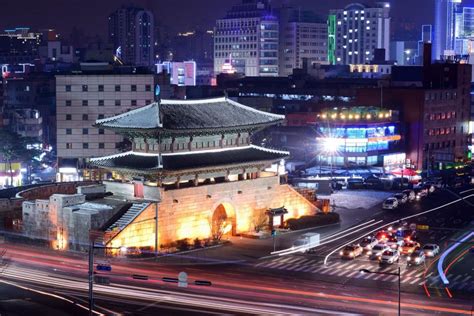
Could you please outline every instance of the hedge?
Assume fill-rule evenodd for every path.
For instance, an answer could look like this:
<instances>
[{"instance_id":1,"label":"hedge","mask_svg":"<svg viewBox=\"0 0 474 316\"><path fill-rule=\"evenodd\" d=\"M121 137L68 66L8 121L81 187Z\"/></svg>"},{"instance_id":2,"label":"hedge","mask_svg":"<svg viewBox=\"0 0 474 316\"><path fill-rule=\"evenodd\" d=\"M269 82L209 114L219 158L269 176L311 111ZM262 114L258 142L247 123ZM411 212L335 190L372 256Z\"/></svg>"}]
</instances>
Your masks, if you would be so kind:
<instances>
[{"instance_id":1,"label":"hedge","mask_svg":"<svg viewBox=\"0 0 474 316\"><path fill-rule=\"evenodd\" d=\"M337 223L340 221L340 217L338 213L332 212L327 214L321 213L311 216L303 216L297 219L288 219L286 222L286 226L292 230L299 230L314 227L322 226Z\"/></svg>"}]
</instances>

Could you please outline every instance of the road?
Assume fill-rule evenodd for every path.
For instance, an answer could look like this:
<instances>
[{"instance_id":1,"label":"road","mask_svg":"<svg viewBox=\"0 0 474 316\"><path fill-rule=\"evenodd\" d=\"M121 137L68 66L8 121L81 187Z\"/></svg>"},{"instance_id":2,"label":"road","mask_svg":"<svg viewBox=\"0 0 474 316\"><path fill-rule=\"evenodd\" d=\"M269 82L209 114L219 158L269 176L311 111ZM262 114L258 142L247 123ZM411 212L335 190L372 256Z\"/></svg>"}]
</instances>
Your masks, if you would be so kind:
<instances>
[{"instance_id":1,"label":"road","mask_svg":"<svg viewBox=\"0 0 474 316\"><path fill-rule=\"evenodd\" d=\"M472 207L466 203L474 202L472 192L457 191L437 193L419 203L407 205L395 211L377 212L367 223L326 238L323 245L311 254L293 254L235 264L205 265L165 265L150 261L112 260L113 272L107 273L111 281L110 286L95 285L98 310L106 315L115 312L145 315L166 311L169 315L254 314L355 314L373 315L395 313L397 305L396 277L358 273L363 268L378 271L392 271L396 266L380 267L375 263L362 258L350 261L341 261L337 255L338 249L347 244L402 218L436 228L420 234L421 242L436 241L444 248L455 234L465 229L473 220ZM3 272L3 278L53 293L59 294L83 303L87 293L87 261L84 254L60 253L48 250L18 245L7 245L7 254L11 262ZM473 293L466 286L451 298L435 284L426 285L431 290L430 298L426 295L423 285L431 276L430 261L426 266L407 268L402 259L402 311L407 314L428 315L436 314L471 315L472 302L463 297L463 293ZM163 282L162 277L176 277L181 270L187 272L190 279L189 288L178 288L176 284ZM212 280L212 286L198 286L190 284L196 280ZM470 259L464 259L452 266L451 273L457 273L457 269ZM133 280L132 274L146 275L148 280ZM472 287L472 280L466 277L457 279Z\"/></svg>"}]
</instances>

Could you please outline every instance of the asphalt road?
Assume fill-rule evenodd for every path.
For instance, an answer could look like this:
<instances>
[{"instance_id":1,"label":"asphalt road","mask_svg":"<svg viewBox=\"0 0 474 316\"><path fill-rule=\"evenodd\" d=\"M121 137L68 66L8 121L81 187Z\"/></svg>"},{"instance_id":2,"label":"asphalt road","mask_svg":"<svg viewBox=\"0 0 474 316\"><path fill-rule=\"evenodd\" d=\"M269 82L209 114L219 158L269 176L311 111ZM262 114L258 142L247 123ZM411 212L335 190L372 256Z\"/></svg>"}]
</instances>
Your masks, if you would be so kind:
<instances>
[{"instance_id":1,"label":"asphalt road","mask_svg":"<svg viewBox=\"0 0 474 316\"><path fill-rule=\"evenodd\" d=\"M251 314L332 314L355 313L367 315L393 314L397 308L396 277L385 275L359 274L361 267L373 270L380 269L378 265L361 257L350 261L343 261L336 255L339 248L401 218L413 216L407 220L436 228L419 235L421 243L437 241L444 248L455 235L467 230L473 219L472 207L459 197L461 190L453 192L439 192L420 202L406 205L394 211L377 211L372 218L354 228L327 237L313 254L294 254L231 264L224 264L175 266L146 261L112 260L113 272L107 273L112 283L106 286L96 285L97 305L104 314L110 314L115 311L127 314L146 315L165 311L167 315L228 314L232 315ZM84 300L87 294L87 261L84 254L66 254L37 248L8 244L7 254L12 262L3 272L4 278L70 297L77 301ZM450 298L434 284L431 290L431 297L427 297L423 287L431 270L430 265L410 268L402 261L402 310L405 314L428 315L470 315L473 302L461 294L471 293L469 288L463 289ZM178 288L177 284L163 283L162 277L176 277L181 270L188 273L190 281L201 280L212 280L212 286L207 287L191 285L187 288ZM464 259L452 265L453 273L462 268L469 259ZM133 280L132 274L148 275L147 281ZM470 191L460 195L468 196L474 193ZM389 271L397 266L383 267ZM473 197L469 197L467 202L474 202Z\"/></svg>"}]
</instances>

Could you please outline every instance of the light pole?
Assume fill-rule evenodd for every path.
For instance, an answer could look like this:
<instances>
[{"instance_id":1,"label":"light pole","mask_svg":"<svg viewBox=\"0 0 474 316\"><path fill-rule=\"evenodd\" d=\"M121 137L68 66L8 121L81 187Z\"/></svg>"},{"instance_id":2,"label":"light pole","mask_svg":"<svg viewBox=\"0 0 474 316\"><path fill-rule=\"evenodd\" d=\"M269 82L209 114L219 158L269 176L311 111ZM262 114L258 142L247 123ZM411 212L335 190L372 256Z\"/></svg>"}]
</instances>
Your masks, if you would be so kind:
<instances>
[{"instance_id":1,"label":"light pole","mask_svg":"<svg viewBox=\"0 0 474 316\"><path fill-rule=\"evenodd\" d=\"M401 272L400 267L398 267L398 271L397 273L383 272L373 271L366 269L364 269L358 270L362 273L368 273L377 274L388 275L397 276L398 278L398 315L400 316L401 314Z\"/></svg>"},{"instance_id":2,"label":"light pole","mask_svg":"<svg viewBox=\"0 0 474 316\"><path fill-rule=\"evenodd\" d=\"M89 245L89 259L88 266L89 286L88 290L89 298L89 316L93 315L94 302L93 293L94 273L93 269L94 261L94 249L103 249L107 250L112 249L121 249L121 250L125 247L114 247L96 246L92 240Z\"/></svg>"}]
</instances>

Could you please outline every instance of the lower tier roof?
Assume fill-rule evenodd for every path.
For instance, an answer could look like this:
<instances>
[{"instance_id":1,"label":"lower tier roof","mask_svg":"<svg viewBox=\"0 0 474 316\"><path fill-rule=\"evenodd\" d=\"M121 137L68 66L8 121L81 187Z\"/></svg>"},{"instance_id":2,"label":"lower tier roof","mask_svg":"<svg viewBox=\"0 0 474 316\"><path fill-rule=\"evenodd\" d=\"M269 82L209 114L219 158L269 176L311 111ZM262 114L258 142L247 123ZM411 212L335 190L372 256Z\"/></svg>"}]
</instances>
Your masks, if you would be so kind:
<instances>
[{"instance_id":1,"label":"lower tier roof","mask_svg":"<svg viewBox=\"0 0 474 316\"><path fill-rule=\"evenodd\" d=\"M152 154L148 154L133 152L128 152L115 155L92 159L91 162L95 166L112 170L125 171L136 173L150 174L164 172L176 172L197 169L211 169L226 166L248 164L256 162L278 161L289 156L289 152L272 150L252 145L249 146L201 151L178 153Z\"/></svg>"}]
</instances>

